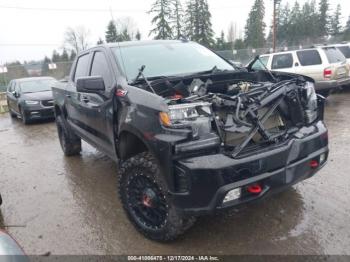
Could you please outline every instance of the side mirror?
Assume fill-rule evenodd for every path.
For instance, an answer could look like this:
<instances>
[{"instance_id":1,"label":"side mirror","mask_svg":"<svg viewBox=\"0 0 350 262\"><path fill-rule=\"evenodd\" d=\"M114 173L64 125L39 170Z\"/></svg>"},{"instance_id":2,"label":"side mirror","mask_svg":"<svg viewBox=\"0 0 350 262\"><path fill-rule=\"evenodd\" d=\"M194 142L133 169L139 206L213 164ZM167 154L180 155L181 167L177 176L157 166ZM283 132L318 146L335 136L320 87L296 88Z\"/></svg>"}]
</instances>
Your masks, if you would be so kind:
<instances>
[{"instance_id":1,"label":"side mirror","mask_svg":"<svg viewBox=\"0 0 350 262\"><path fill-rule=\"evenodd\" d=\"M99 91L103 91L105 90L105 86L103 78L100 76L87 76L89 77L84 77L78 78L76 82L76 86L77 92L90 93L98 93Z\"/></svg>"},{"instance_id":2,"label":"side mirror","mask_svg":"<svg viewBox=\"0 0 350 262\"><path fill-rule=\"evenodd\" d=\"M18 98L20 95L17 91L13 91L10 93L12 93L14 97Z\"/></svg>"}]
</instances>

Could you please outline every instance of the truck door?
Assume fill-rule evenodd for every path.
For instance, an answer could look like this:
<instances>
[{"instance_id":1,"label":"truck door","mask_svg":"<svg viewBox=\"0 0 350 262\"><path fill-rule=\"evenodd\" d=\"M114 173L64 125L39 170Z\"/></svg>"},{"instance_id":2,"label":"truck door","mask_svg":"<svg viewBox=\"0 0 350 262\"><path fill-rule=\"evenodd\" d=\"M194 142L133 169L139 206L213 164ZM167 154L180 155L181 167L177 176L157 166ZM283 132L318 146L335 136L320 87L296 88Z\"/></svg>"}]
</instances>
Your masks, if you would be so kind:
<instances>
[{"instance_id":1,"label":"truck door","mask_svg":"<svg viewBox=\"0 0 350 262\"><path fill-rule=\"evenodd\" d=\"M110 124L113 120L113 103L112 99L113 85L115 81L115 74L113 74L108 56L102 50L95 50L92 55L91 70L90 68L89 76L99 76L103 78L105 87L105 91L103 94L89 93L81 93L80 102L85 126L94 142L103 147L103 149L111 154L114 154L112 136L108 135L113 133L113 130L110 130L111 125Z\"/></svg>"},{"instance_id":2,"label":"truck door","mask_svg":"<svg viewBox=\"0 0 350 262\"><path fill-rule=\"evenodd\" d=\"M88 76L89 72L90 53L85 53L78 57L75 67L73 75L71 80L67 86L66 91L66 95L65 99L66 109L68 113L68 120L73 128L82 136L85 137L87 136L86 132L86 128L84 124L85 121L81 106L81 98L82 94L78 93L76 89L76 80L80 77Z\"/></svg>"}]
</instances>

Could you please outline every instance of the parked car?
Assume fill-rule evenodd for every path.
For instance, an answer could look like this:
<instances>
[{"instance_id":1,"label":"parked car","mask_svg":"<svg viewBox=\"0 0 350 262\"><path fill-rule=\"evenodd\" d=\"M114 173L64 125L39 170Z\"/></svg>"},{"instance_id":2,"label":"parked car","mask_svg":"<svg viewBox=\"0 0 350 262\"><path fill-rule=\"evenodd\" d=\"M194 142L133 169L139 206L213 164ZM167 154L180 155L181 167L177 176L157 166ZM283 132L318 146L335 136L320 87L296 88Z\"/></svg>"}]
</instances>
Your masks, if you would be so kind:
<instances>
[{"instance_id":1,"label":"parked car","mask_svg":"<svg viewBox=\"0 0 350 262\"><path fill-rule=\"evenodd\" d=\"M96 46L79 54L73 64L68 83L55 83L53 91L58 136L65 156L80 155L82 139L93 145L119 163L119 192L123 206L131 222L148 238L159 241L172 240L192 226L197 216L211 213L263 198L312 176L326 164L328 155L328 142L327 129L323 122L323 98L315 93L313 80L308 77L281 72L255 71L250 68L238 69L208 49L194 42L182 41L138 41Z\"/></svg>"},{"instance_id":2,"label":"parked car","mask_svg":"<svg viewBox=\"0 0 350 262\"><path fill-rule=\"evenodd\" d=\"M25 125L36 119L45 119L54 117L53 102L51 87L56 79L49 77L36 77L34 78L29 78L15 79L10 82L7 89L7 100L9 112L12 117L20 117Z\"/></svg>"},{"instance_id":3,"label":"parked car","mask_svg":"<svg viewBox=\"0 0 350 262\"><path fill-rule=\"evenodd\" d=\"M334 46L324 46L308 49L281 52L269 54L261 55L259 60L255 60L251 67L256 70L265 70L265 67L260 63L263 63L269 70L293 73L304 75L313 78L315 81L315 87L317 92L327 97L331 91L342 86L350 84L350 75L349 77L350 68L349 64L347 64L345 56Z\"/></svg>"}]
</instances>

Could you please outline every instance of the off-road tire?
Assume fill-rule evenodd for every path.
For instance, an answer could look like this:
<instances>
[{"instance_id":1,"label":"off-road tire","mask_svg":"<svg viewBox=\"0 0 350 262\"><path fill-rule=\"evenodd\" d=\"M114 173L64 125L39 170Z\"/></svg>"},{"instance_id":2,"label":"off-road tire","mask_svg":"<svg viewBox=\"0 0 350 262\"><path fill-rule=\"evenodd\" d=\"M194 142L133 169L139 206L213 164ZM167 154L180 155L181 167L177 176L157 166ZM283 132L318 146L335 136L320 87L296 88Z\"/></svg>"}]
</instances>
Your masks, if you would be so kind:
<instances>
[{"instance_id":1,"label":"off-road tire","mask_svg":"<svg viewBox=\"0 0 350 262\"><path fill-rule=\"evenodd\" d=\"M79 155L81 151L81 139L77 136L70 130L69 130L65 124L63 119L62 116L57 116L56 119L56 123L58 134L59 140L63 151L66 156L72 156Z\"/></svg>"},{"instance_id":2,"label":"off-road tire","mask_svg":"<svg viewBox=\"0 0 350 262\"><path fill-rule=\"evenodd\" d=\"M167 185L156 160L150 152L143 152L123 162L120 167L119 192L120 197L123 207L126 212L128 217L139 232L149 239L161 242L167 242L173 240L194 225L196 219L193 217L186 217L174 206L168 193L168 189ZM147 225L146 219L142 223L142 218L137 217L136 213L132 206L131 192L132 188L131 187L133 179L137 178L140 179L140 178L149 180L157 189L158 195L165 204L166 208L161 211L166 213L166 215L163 223L158 226Z\"/></svg>"},{"instance_id":3,"label":"off-road tire","mask_svg":"<svg viewBox=\"0 0 350 262\"><path fill-rule=\"evenodd\" d=\"M22 108L20 108L21 116L22 121L24 125L26 125L30 124L31 121L26 117L25 110Z\"/></svg>"}]
</instances>

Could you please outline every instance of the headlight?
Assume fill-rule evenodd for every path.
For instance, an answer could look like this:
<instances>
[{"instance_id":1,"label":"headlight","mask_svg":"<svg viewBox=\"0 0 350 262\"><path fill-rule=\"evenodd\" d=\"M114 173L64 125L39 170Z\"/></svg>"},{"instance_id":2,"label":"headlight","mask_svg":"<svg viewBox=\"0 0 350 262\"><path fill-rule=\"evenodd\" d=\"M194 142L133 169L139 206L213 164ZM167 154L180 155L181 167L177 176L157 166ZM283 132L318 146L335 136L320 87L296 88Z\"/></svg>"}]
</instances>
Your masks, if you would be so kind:
<instances>
[{"instance_id":1,"label":"headlight","mask_svg":"<svg viewBox=\"0 0 350 262\"><path fill-rule=\"evenodd\" d=\"M311 82L306 82L305 87L304 85L306 100L307 101L306 108L306 120L308 123L312 123L313 122L317 119L318 115L317 104L317 96L315 91L314 84Z\"/></svg>"},{"instance_id":2,"label":"headlight","mask_svg":"<svg viewBox=\"0 0 350 262\"><path fill-rule=\"evenodd\" d=\"M26 99L25 104L30 105L35 105L39 104L39 101L27 100Z\"/></svg>"},{"instance_id":3,"label":"headlight","mask_svg":"<svg viewBox=\"0 0 350 262\"><path fill-rule=\"evenodd\" d=\"M160 115L160 120L163 125L168 127L173 126L187 124L192 121L198 120L197 119L201 116L205 116L207 117L211 115L211 104L209 103L202 102L198 103L186 104L173 105L169 106L169 111L167 112L161 112Z\"/></svg>"}]
</instances>

